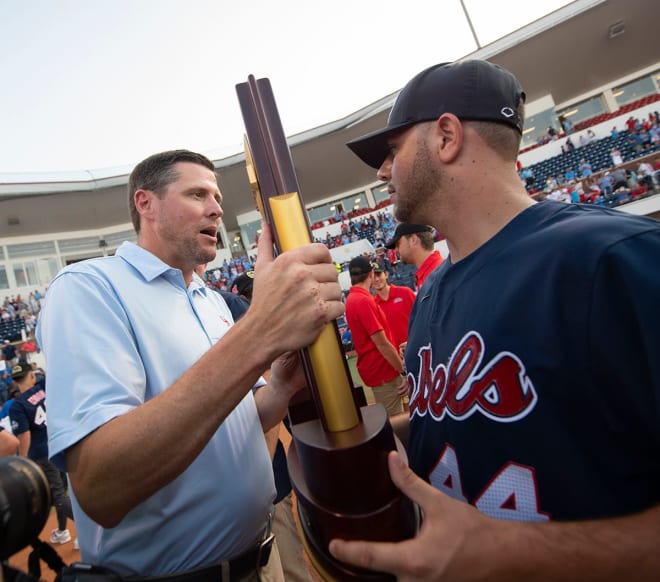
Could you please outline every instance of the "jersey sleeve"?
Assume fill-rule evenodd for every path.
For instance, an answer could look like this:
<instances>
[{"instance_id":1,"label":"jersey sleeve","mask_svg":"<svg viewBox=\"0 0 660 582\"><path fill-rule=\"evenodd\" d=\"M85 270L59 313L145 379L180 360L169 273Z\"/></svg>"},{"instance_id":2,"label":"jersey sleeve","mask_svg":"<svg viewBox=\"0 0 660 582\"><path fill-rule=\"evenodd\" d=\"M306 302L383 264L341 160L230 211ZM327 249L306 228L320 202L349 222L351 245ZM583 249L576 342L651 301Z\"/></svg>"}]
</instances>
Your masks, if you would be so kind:
<instances>
[{"instance_id":1,"label":"jersey sleeve","mask_svg":"<svg viewBox=\"0 0 660 582\"><path fill-rule=\"evenodd\" d=\"M9 415L11 422L12 431L14 435L19 435L29 431L30 429L28 416L22 402L14 400L9 412Z\"/></svg>"},{"instance_id":2,"label":"jersey sleeve","mask_svg":"<svg viewBox=\"0 0 660 582\"><path fill-rule=\"evenodd\" d=\"M609 389L603 396L603 402L593 406L605 406L605 402L609 403L608 411L614 424L633 427L639 434L639 446L652 447L657 458L660 451L660 311L657 304L660 293L660 271L657 266L660 249L660 230L657 229L629 238L612 246L602 257L594 278L592 310L589 316L589 350L594 368L592 372L598 384Z\"/></svg>"}]
</instances>

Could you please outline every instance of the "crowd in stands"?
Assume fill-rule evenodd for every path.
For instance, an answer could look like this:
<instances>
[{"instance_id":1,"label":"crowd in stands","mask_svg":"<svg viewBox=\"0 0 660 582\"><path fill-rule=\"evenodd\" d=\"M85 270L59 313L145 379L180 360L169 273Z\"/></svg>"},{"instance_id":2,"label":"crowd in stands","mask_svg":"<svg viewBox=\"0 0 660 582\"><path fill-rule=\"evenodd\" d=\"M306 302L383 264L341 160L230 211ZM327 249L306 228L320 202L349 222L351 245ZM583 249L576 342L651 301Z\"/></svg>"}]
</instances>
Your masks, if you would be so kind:
<instances>
[{"instance_id":1,"label":"crowd in stands","mask_svg":"<svg viewBox=\"0 0 660 582\"><path fill-rule=\"evenodd\" d=\"M205 272L204 277L208 284L220 290L227 291L232 291L235 279L241 274L253 269L255 259L244 255L229 261L225 259L220 267L212 268Z\"/></svg>"},{"instance_id":2,"label":"crowd in stands","mask_svg":"<svg viewBox=\"0 0 660 582\"><path fill-rule=\"evenodd\" d=\"M390 205L392 203L388 198L380 202L373 208L360 208L347 213L348 212L339 211L335 212L335 215L326 219L316 222L311 225L311 230L315 230L350 219L359 217Z\"/></svg>"},{"instance_id":3,"label":"crowd in stands","mask_svg":"<svg viewBox=\"0 0 660 582\"><path fill-rule=\"evenodd\" d=\"M325 239L316 237L315 242L319 242L324 244L329 248L333 248L355 242L361 239L367 239L372 245L377 246L384 244L392 235L396 226L393 216L389 213L384 211L361 218L351 215L341 220L341 233L335 236L327 233Z\"/></svg>"},{"instance_id":4,"label":"crowd in stands","mask_svg":"<svg viewBox=\"0 0 660 582\"><path fill-rule=\"evenodd\" d=\"M660 116L657 111L649 114L648 118L640 119L630 116L622 128L613 127L610 135L600 139L589 129L573 141L569 135L560 154L528 167L519 167L520 179L533 197L539 200L546 198L575 203L590 203L608 206L616 206L655 192L660 188L660 156L653 158L652 154L660 150Z\"/></svg>"},{"instance_id":5,"label":"crowd in stands","mask_svg":"<svg viewBox=\"0 0 660 582\"><path fill-rule=\"evenodd\" d=\"M625 105L613 112L603 113L596 115L595 117L583 120L573 125L569 118L561 116L559 118L560 129L551 126L547 129L546 133L538 137L534 143L520 150L520 154L530 151L553 141L570 135L604 122L621 116L627 113L632 112L641 107L660 101L660 93L641 98Z\"/></svg>"},{"instance_id":6,"label":"crowd in stands","mask_svg":"<svg viewBox=\"0 0 660 582\"><path fill-rule=\"evenodd\" d=\"M31 335L36 326L37 316L41 308L41 302L44 296L40 291L36 290L29 294L26 299L19 294L15 296L6 297L0 307L0 342L7 340L11 342L22 339L21 329L25 329L27 336Z\"/></svg>"}]
</instances>

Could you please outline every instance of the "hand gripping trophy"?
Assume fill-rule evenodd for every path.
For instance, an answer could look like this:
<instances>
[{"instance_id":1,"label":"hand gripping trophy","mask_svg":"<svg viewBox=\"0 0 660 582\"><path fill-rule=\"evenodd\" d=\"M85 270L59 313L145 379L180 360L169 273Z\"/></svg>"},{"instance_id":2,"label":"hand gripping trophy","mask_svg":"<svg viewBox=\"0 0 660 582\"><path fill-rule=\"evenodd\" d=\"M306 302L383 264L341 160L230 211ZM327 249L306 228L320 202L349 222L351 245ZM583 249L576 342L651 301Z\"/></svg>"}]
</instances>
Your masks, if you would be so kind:
<instances>
[{"instance_id":1,"label":"hand gripping trophy","mask_svg":"<svg viewBox=\"0 0 660 582\"><path fill-rule=\"evenodd\" d=\"M330 540L336 537L377 541L400 541L414 536L418 526L418 513L414 504L397 489L389 477L386 455L393 450L406 454L393 432L382 404L367 406L361 388L353 388L337 327L334 322L327 325L317 340L301 353L307 384L307 392L298 396L289 408L292 436L288 457L288 468L295 493L305 548L317 570L325 580L393 580L391 576L382 573L365 571L340 562L330 555L327 548ZM236 88L246 130L245 149L248 177L259 211L272 228L277 252L281 253L313 242L290 152L281 123L269 80L250 77Z\"/></svg>"}]
</instances>

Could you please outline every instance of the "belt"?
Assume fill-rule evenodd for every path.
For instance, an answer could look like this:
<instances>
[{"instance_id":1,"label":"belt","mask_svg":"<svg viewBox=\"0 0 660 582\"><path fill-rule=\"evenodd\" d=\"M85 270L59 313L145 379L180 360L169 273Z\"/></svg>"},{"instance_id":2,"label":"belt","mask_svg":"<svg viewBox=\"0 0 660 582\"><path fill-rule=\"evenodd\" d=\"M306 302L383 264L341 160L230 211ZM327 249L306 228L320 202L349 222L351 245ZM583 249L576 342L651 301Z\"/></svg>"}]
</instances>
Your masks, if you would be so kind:
<instances>
[{"instance_id":1,"label":"belt","mask_svg":"<svg viewBox=\"0 0 660 582\"><path fill-rule=\"evenodd\" d=\"M128 582L227 582L243 578L263 567L268 563L274 539L272 532L254 547L233 559L224 561L215 565L170 575L149 577L124 577L123 580Z\"/></svg>"}]
</instances>

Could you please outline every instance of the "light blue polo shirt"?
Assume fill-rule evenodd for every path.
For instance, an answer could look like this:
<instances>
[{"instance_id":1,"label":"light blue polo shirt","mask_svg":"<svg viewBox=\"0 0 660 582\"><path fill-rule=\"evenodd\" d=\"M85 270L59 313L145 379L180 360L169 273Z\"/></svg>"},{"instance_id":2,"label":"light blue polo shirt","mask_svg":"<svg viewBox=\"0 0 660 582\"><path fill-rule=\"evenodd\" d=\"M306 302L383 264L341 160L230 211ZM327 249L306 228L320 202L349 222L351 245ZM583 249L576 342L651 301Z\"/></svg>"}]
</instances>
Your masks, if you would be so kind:
<instances>
[{"instance_id":1,"label":"light blue polo shirt","mask_svg":"<svg viewBox=\"0 0 660 582\"><path fill-rule=\"evenodd\" d=\"M231 314L220 294L209 292L196 274L187 289L181 271L170 267L149 252L132 243L122 243L115 256L81 262L62 269L49 287L36 333L47 360L47 407L50 456L56 464L65 470L63 451L113 418L127 412L164 391L222 337L233 323ZM83 512L72 494L72 501L83 561L112 568L122 574L160 575L208 565L239 555L255 543L265 524L275 493L272 468L252 392L246 389L246 396L222 424L195 461L182 475L130 512L115 529L103 529ZM162 450L164 460L169 451Z\"/></svg>"}]
</instances>

